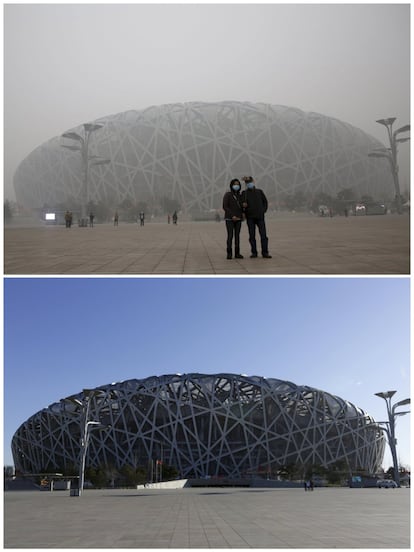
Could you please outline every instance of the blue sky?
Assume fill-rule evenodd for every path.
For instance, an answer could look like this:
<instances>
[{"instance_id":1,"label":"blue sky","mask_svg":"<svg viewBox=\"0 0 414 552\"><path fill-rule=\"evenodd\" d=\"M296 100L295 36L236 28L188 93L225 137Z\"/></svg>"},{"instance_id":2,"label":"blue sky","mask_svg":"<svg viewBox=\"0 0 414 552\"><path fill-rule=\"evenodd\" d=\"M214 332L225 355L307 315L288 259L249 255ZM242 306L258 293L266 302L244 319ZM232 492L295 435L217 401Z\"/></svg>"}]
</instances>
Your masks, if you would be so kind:
<instances>
[{"instance_id":1,"label":"blue sky","mask_svg":"<svg viewBox=\"0 0 414 552\"><path fill-rule=\"evenodd\" d=\"M6 464L12 463L10 444L12 436L22 422L44 407L82 389L128 379L173 373L199 372L204 373L229 372L278 378L318 388L348 400L366 411L378 421L386 419L385 402L374 396L375 392L396 389L395 401L410 397L410 283L408 278L9 278L4 280L4 459ZM398 418L397 433L400 462L410 465L409 416ZM388 449L383 465L391 465Z\"/></svg>"}]
</instances>

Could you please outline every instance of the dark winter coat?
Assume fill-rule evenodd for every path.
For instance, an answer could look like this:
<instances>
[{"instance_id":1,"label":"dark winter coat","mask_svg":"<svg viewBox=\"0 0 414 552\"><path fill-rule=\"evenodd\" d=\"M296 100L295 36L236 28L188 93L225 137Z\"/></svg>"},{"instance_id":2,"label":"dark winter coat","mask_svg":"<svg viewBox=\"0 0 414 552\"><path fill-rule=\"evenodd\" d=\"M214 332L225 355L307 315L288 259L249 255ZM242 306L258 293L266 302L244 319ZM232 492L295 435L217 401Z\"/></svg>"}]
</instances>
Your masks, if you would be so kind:
<instances>
[{"instance_id":1,"label":"dark winter coat","mask_svg":"<svg viewBox=\"0 0 414 552\"><path fill-rule=\"evenodd\" d=\"M242 203L247 203L247 207L245 209L246 218L263 219L268 207L268 202L266 197L264 193L261 189L254 188L244 190L241 195L241 199Z\"/></svg>"},{"instance_id":2,"label":"dark winter coat","mask_svg":"<svg viewBox=\"0 0 414 552\"><path fill-rule=\"evenodd\" d=\"M227 220L232 220L233 217L236 217L241 220L243 215L242 201L240 192L236 192L232 190L233 191L226 192L223 198L223 209L225 212L224 218Z\"/></svg>"}]
</instances>

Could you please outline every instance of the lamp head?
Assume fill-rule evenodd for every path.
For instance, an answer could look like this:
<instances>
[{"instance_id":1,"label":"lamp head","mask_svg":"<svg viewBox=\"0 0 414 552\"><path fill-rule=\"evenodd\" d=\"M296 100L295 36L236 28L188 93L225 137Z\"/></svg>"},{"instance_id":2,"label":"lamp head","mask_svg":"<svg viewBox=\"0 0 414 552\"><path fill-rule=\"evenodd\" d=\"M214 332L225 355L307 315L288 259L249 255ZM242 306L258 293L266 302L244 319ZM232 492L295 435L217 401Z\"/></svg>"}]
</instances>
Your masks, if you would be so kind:
<instances>
[{"instance_id":1,"label":"lamp head","mask_svg":"<svg viewBox=\"0 0 414 552\"><path fill-rule=\"evenodd\" d=\"M396 392L395 390L391 390L393 391L381 392L375 393L375 395L384 399L391 398Z\"/></svg>"},{"instance_id":2,"label":"lamp head","mask_svg":"<svg viewBox=\"0 0 414 552\"><path fill-rule=\"evenodd\" d=\"M410 130L410 124L408 124L406 125L402 127L401 127L394 132L394 135L399 134L397 133L405 132Z\"/></svg>"},{"instance_id":3,"label":"lamp head","mask_svg":"<svg viewBox=\"0 0 414 552\"><path fill-rule=\"evenodd\" d=\"M81 141L83 141L83 139L78 133L74 132L66 132L62 134L62 137L76 140Z\"/></svg>"},{"instance_id":4,"label":"lamp head","mask_svg":"<svg viewBox=\"0 0 414 552\"><path fill-rule=\"evenodd\" d=\"M410 398L406 398L408 399L405 399L396 403L394 406L394 407L401 406L405 405L410 404L411 401Z\"/></svg>"},{"instance_id":5,"label":"lamp head","mask_svg":"<svg viewBox=\"0 0 414 552\"><path fill-rule=\"evenodd\" d=\"M389 117L391 118L381 119L376 121L376 122L385 126L389 126L391 125L395 122L396 118L397 117Z\"/></svg>"},{"instance_id":6,"label":"lamp head","mask_svg":"<svg viewBox=\"0 0 414 552\"><path fill-rule=\"evenodd\" d=\"M93 123L86 123L83 125L86 132L92 132L97 130L103 127L104 126L103 124Z\"/></svg>"}]
</instances>

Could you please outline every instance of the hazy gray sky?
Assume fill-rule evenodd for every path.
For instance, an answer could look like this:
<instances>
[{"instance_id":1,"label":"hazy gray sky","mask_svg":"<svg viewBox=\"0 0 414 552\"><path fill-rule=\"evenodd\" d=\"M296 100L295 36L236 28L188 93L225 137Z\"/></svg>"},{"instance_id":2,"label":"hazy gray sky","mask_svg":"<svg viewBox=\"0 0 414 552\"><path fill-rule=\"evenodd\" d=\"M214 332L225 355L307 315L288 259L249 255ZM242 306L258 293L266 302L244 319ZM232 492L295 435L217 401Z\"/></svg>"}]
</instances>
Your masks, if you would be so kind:
<instances>
[{"instance_id":1,"label":"hazy gray sky","mask_svg":"<svg viewBox=\"0 0 414 552\"><path fill-rule=\"evenodd\" d=\"M4 70L5 130L5 196L13 200L12 177L19 163L40 144L74 126L111 114L165 103L234 100L288 105L338 118L356 126L386 143L385 129L374 121L379 118L395 116L400 127L408 123L410 114L410 4L56 4L6 4L4 10L5 42ZM409 144L402 144L400 155L401 187L408 188Z\"/></svg>"}]
</instances>

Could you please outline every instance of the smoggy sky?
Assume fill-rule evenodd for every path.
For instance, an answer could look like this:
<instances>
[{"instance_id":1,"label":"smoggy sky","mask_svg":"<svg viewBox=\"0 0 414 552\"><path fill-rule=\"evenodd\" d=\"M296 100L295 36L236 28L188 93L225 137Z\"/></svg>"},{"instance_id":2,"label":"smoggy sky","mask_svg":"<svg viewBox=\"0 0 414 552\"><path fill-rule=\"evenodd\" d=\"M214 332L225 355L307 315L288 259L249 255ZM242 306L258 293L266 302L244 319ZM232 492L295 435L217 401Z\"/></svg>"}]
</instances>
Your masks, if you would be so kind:
<instances>
[{"instance_id":1,"label":"smoggy sky","mask_svg":"<svg viewBox=\"0 0 414 552\"><path fill-rule=\"evenodd\" d=\"M381 422L387 419L385 402L373 394L380 391L397 390L393 403L410 397L410 282L408 278L180 278L6 278L5 283L5 300L4 449L6 465L11 463L10 441L14 433L23 422L43 408L81 390L123 380L175 373L231 373L264 376L318 388L352 402ZM401 416L397 422L398 456L404 466L410 465L410 416ZM385 469L392 465L388 445L384 461Z\"/></svg>"},{"instance_id":2,"label":"smoggy sky","mask_svg":"<svg viewBox=\"0 0 414 552\"><path fill-rule=\"evenodd\" d=\"M5 198L14 199L12 180L18 164L39 145L73 127L111 114L165 103L234 100L287 105L341 119L363 130L388 145L385 128L374 121L386 117L397 116L396 129L410 122L410 67L409 62L410 4L127 4L7 4L4 8L5 45L4 52L4 140ZM401 144L399 157L401 190L407 190L409 183L409 144Z\"/></svg>"}]
</instances>

